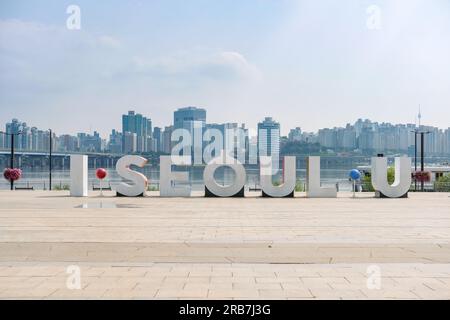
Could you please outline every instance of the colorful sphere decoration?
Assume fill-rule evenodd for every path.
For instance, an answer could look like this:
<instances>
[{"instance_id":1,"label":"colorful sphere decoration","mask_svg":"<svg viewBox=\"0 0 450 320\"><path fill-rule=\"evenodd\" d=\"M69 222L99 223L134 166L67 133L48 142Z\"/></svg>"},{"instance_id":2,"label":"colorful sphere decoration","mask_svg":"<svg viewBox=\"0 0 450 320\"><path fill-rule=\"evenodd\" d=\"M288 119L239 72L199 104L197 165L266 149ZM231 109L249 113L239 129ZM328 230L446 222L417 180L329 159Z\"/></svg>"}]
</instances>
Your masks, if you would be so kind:
<instances>
[{"instance_id":1,"label":"colorful sphere decoration","mask_svg":"<svg viewBox=\"0 0 450 320\"><path fill-rule=\"evenodd\" d=\"M106 169L102 168L98 168L96 171L96 175L98 179L102 180L107 176L107 172Z\"/></svg>"},{"instance_id":2,"label":"colorful sphere decoration","mask_svg":"<svg viewBox=\"0 0 450 320\"><path fill-rule=\"evenodd\" d=\"M22 175L22 173L21 169L15 168L6 168L3 173L4 178L9 181L16 181L20 179Z\"/></svg>"},{"instance_id":3,"label":"colorful sphere decoration","mask_svg":"<svg viewBox=\"0 0 450 320\"><path fill-rule=\"evenodd\" d=\"M352 169L349 173L350 178L353 180L359 180L361 178L361 174L359 170L355 169Z\"/></svg>"}]
</instances>

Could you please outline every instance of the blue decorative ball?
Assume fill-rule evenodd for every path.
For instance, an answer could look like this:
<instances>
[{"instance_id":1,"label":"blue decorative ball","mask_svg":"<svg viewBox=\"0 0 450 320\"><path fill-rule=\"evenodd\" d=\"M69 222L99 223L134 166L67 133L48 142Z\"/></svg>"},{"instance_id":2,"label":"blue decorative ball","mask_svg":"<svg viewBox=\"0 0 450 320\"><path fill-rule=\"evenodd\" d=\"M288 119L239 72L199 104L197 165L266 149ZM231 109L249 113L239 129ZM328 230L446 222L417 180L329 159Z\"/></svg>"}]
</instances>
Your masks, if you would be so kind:
<instances>
[{"instance_id":1,"label":"blue decorative ball","mask_svg":"<svg viewBox=\"0 0 450 320\"><path fill-rule=\"evenodd\" d=\"M355 169L352 169L349 173L350 178L353 180L359 180L361 178L361 174L359 170Z\"/></svg>"}]
</instances>

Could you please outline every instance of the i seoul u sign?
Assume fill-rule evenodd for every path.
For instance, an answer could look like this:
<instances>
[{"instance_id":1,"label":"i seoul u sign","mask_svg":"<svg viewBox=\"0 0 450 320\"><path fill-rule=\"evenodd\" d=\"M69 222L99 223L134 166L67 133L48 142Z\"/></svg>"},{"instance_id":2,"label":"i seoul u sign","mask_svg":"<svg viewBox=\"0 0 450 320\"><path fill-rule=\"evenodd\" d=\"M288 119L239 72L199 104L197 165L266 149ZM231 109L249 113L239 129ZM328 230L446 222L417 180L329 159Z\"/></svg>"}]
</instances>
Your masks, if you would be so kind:
<instances>
[{"instance_id":1,"label":"i seoul u sign","mask_svg":"<svg viewBox=\"0 0 450 320\"><path fill-rule=\"evenodd\" d=\"M243 164L234 158L224 153L208 162L203 173L206 197L244 197L244 188L246 180L246 171ZM411 159L407 157L395 157L395 181L389 185L387 178L387 157L372 157L371 162L371 181L377 197L384 198L396 198L407 197L411 182ZM191 197L191 188L189 184L189 171L172 170L177 166L186 166L191 164L190 156L171 156L160 156L160 197ZM296 181L296 156L286 156L283 160L283 183L275 186L272 181L273 169L271 156L261 156L259 160L260 166L260 182L263 197L281 198L286 197L294 197ZM117 196L132 197L144 196L148 186L148 180L142 173L132 170L130 166L144 167L148 160L138 155L126 155L119 159L116 165L117 174L125 181L117 185L115 189ZM337 197L337 191L335 187L323 187L320 183L320 156L308 156L307 160L306 195L310 198L332 198ZM84 155L71 155L70 167L71 185L70 190L71 196L78 197L88 196L88 157ZM231 168L235 172L233 182L229 185L222 185L217 182L214 176L215 170L224 166Z\"/></svg>"}]
</instances>

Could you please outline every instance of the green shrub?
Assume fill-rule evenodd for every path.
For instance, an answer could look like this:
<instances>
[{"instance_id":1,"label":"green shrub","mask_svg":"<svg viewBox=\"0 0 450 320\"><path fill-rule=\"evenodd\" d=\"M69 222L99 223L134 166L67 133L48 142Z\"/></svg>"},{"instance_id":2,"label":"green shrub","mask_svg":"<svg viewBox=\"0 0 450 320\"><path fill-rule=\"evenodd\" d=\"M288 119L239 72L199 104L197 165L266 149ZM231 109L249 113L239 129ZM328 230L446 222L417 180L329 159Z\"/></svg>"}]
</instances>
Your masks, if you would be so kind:
<instances>
[{"instance_id":1,"label":"green shrub","mask_svg":"<svg viewBox=\"0 0 450 320\"><path fill-rule=\"evenodd\" d=\"M304 188L303 182L302 184L300 180L298 180L296 181L295 190L297 192L301 192L305 191ZM281 185L281 181L279 180L275 181L273 183L274 186L279 186Z\"/></svg>"},{"instance_id":2,"label":"green shrub","mask_svg":"<svg viewBox=\"0 0 450 320\"><path fill-rule=\"evenodd\" d=\"M147 189L149 191L159 191L159 186L149 185Z\"/></svg>"},{"instance_id":3,"label":"green shrub","mask_svg":"<svg viewBox=\"0 0 450 320\"><path fill-rule=\"evenodd\" d=\"M450 192L450 174L446 174L438 179L439 180L435 181L434 186L435 191L440 192Z\"/></svg>"},{"instance_id":4,"label":"green shrub","mask_svg":"<svg viewBox=\"0 0 450 320\"><path fill-rule=\"evenodd\" d=\"M70 185L68 184L64 184L62 185L57 185L53 186L53 190L59 191L63 191L63 190L65 191L70 190Z\"/></svg>"},{"instance_id":5,"label":"green shrub","mask_svg":"<svg viewBox=\"0 0 450 320\"><path fill-rule=\"evenodd\" d=\"M374 192L374 189L371 182L371 174L369 173L368 175L364 175L361 182L362 182L363 191L372 192ZM387 171L387 179L389 184L391 184L394 182L395 178L395 168L393 167L389 167Z\"/></svg>"},{"instance_id":6,"label":"green shrub","mask_svg":"<svg viewBox=\"0 0 450 320\"><path fill-rule=\"evenodd\" d=\"M304 184L299 180L296 181L295 190L297 192L301 192L305 191L304 188ZM273 182L274 187L275 186L279 186L281 185L281 181L277 180L278 181Z\"/></svg>"},{"instance_id":7,"label":"green shrub","mask_svg":"<svg viewBox=\"0 0 450 320\"><path fill-rule=\"evenodd\" d=\"M303 192L305 191L304 184L299 180L296 181L295 190L297 192Z\"/></svg>"}]
</instances>

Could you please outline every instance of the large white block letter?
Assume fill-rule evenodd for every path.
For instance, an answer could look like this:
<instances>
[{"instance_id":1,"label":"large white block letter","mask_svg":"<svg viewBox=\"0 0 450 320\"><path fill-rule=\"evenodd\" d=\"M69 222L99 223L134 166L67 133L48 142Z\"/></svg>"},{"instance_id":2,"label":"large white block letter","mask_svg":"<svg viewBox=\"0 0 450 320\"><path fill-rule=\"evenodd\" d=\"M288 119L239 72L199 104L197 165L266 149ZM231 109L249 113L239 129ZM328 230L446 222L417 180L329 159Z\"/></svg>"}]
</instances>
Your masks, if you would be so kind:
<instances>
[{"instance_id":1,"label":"large white block letter","mask_svg":"<svg viewBox=\"0 0 450 320\"><path fill-rule=\"evenodd\" d=\"M272 156L260 156L260 177L261 185L263 196L274 197L294 197L294 192L296 180L296 158L292 156L284 157L283 184L278 186L274 186L272 180Z\"/></svg>"},{"instance_id":2,"label":"large white block letter","mask_svg":"<svg viewBox=\"0 0 450 320\"><path fill-rule=\"evenodd\" d=\"M371 179L373 187L379 197L397 198L402 197L406 197L411 184L411 159L408 157L395 157L395 179L392 185L389 185L387 178L387 157L372 157L371 162Z\"/></svg>"},{"instance_id":3,"label":"large white block letter","mask_svg":"<svg viewBox=\"0 0 450 320\"><path fill-rule=\"evenodd\" d=\"M70 195L74 197L88 197L88 155L70 155L70 176L71 180L70 191Z\"/></svg>"},{"instance_id":4,"label":"large white block letter","mask_svg":"<svg viewBox=\"0 0 450 320\"><path fill-rule=\"evenodd\" d=\"M208 163L204 170L205 196L210 197L210 196L223 197L244 197L244 188L246 180L246 172L244 166L237 160L231 157L226 154L222 153L219 157L215 158ZM214 174L217 169L222 166L226 166L231 168L235 174L235 180L231 185L227 185L223 186L218 184L214 178Z\"/></svg>"},{"instance_id":5,"label":"large white block letter","mask_svg":"<svg viewBox=\"0 0 450 320\"><path fill-rule=\"evenodd\" d=\"M333 198L337 197L337 191L335 187L321 187L320 176L320 156L311 156L307 158L307 197L312 198Z\"/></svg>"},{"instance_id":6,"label":"large white block letter","mask_svg":"<svg viewBox=\"0 0 450 320\"><path fill-rule=\"evenodd\" d=\"M139 156L133 155L128 155L121 158L117 161L116 168L117 174L125 180L129 180L133 184L122 182L117 186L116 191L118 196L122 196L133 197L144 195L148 184L147 178L142 174L136 171L130 169L130 165L135 165L139 167L143 167L147 163L147 159Z\"/></svg>"},{"instance_id":7,"label":"large white block letter","mask_svg":"<svg viewBox=\"0 0 450 320\"><path fill-rule=\"evenodd\" d=\"M189 186L177 185L177 183L189 183L189 172L172 172L172 165L191 165L191 156L173 156L160 156L160 196L165 197L189 197L191 193L191 187Z\"/></svg>"}]
</instances>

